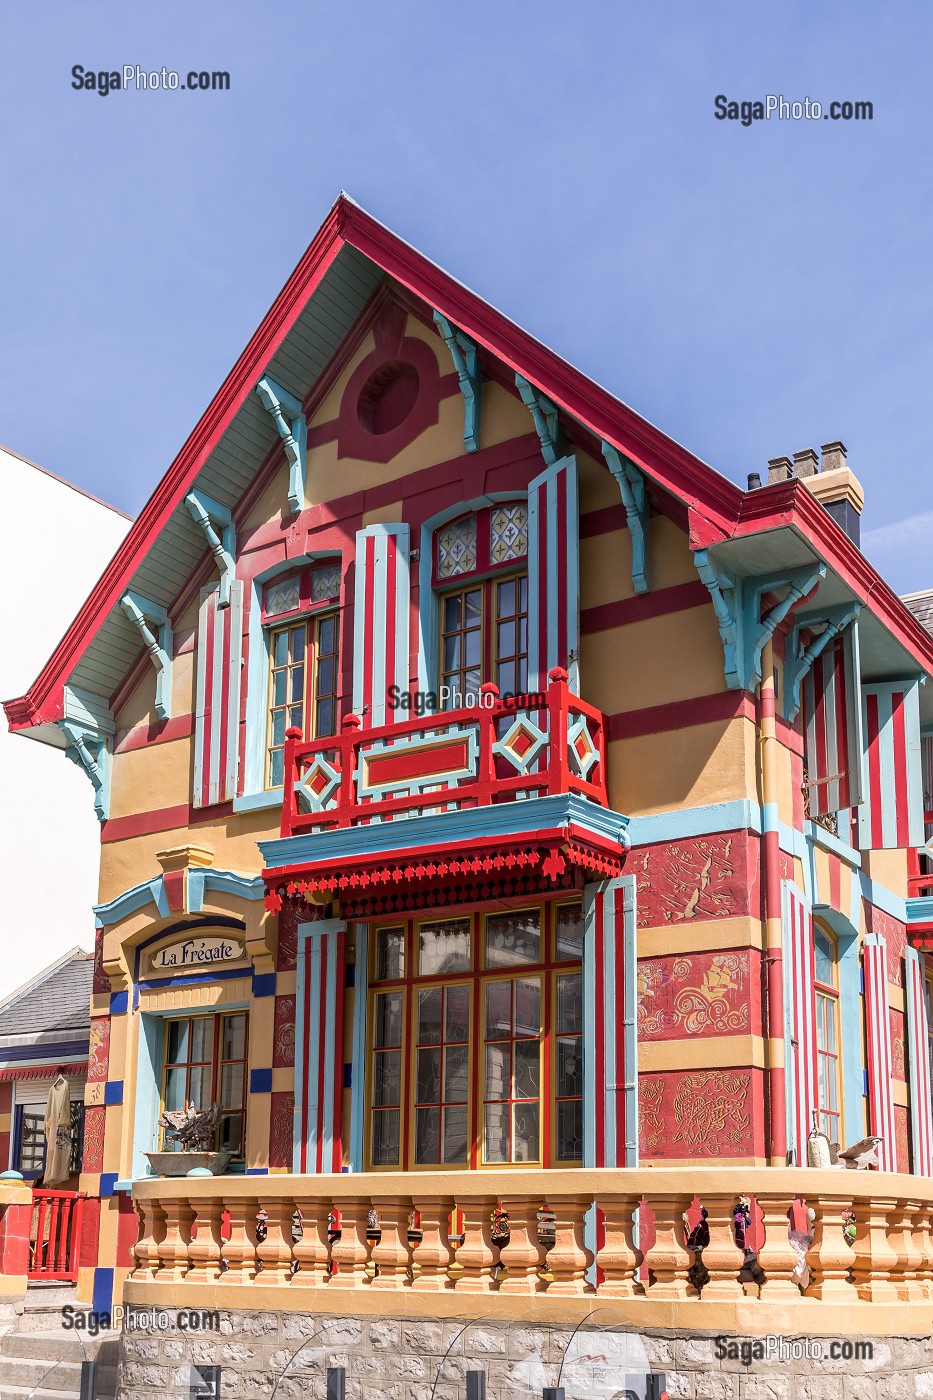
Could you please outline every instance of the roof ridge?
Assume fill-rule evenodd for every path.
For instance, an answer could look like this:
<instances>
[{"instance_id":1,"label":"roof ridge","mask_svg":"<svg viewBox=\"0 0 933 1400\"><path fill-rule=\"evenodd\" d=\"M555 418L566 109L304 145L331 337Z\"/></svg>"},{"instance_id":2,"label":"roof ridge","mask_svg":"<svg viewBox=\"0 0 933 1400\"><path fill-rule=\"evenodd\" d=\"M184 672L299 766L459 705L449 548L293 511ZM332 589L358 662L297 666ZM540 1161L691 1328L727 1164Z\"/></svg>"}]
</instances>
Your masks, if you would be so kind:
<instances>
[{"instance_id":1,"label":"roof ridge","mask_svg":"<svg viewBox=\"0 0 933 1400\"><path fill-rule=\"evenodd\" d=\"M89 953L77 944L71 949L54 962L38 972L30 979L0 1001L0 1012L8 1010L18 1001L48 981L58 970L69 962L78 960L93 961L93 954Z\"/></svg>"}]
</instances>

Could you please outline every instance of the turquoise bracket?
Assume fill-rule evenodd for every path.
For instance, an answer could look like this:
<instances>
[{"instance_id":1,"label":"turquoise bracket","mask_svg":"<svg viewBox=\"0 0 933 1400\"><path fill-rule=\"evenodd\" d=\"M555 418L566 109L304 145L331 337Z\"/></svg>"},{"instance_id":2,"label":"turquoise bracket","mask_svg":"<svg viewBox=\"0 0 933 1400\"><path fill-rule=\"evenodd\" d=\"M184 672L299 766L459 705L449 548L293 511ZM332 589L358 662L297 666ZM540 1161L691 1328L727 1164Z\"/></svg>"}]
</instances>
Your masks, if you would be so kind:
<instances>
[{"instance_id":1,"label":"turquoise bracket","mask_svg":"<svg viewBox=\"0 0 933 1400\"><path fill-rule=\"evenodd\" d=\"M699 577L709 591L724 649L725 680L729 689L744 689L741 668L742 639L744 634L741 604L741 579L723 568L710 557L708 550L694 551L694 561Z\"/></svg>"},{"instance_id":2,"label":"turquoise bracket","mask_svg":"<svg viewBox=\"0 0 933 1400\"><path fill-rule=\"evenodd\" d=\"M169 719L171 711L172 671L172 655L173 641L171 624L166 610L135 592L129 591L119 600L122 610L138 629L156 672L155 710L161 720Z\"/></svg>"},{"instance_id":3,"label":"turquoise bracket","mask_svg":"<svg viewBox=\"0 0 933 1400\"><path fill-rule=\"evenodd\" d=\"M554 465L564 454L557 407L539 390L520 374L516 373L515 382L523 402L531 413L545 462L549 466Z\"/></svg>"},{"instance_id":4,"label":"turquoise bracket","mask_svg":"<svg viewBox=\"0 0 933 1400\"><path fill-rule=\"evenodd\" d=\"M602 453L609 469L618 484L626 514L632 549L632 578L635 594L642 594L650 591L648 571L648 532L649 510L644 476L635 464L604 439L601 444Z\"/></svg>"},{"instance_id":5,"label":"turquoise bracket","mask_svg":"<svg viewBox=\"0 0 933 1400\"><path fill-rule=\"evenodd\" d=\"M793 721L799 712L801 703L801 688L816 659L830 643L858 618L862 604L854 603L798 619L791 633L785 665L784 708L787 721ZM806 647L800 648L800 633L805 628L812 630L821 627L825 630L818 633Z\"/></svg>"},{"instance_id":6,"label":"turquoise bracket","mask_svg":"<svg viewBox=\"0 0 933 1400\"><path fill-rule=\"evenodd\" d=\"M765 645L774 635L778 627L801 601L809 595L826 574L826 566L822 564L767 577L745 578L742 590L742 604L745 615L743 634L746 640L745 683L749 689L762 681L761 658ZM786 587L787 593L762 617L761 612L762 597Z\"/></svg>"},{"instance_id":7,"label":"turquoise bracket","mask_svg":"<svg viewBox=\"0 0 933 1400\"><path fill-rule=\"evenodd\" d=\"M481 390L482 377L476 344L436 309L432 316L449 351L459 378L459 386L464 402L464 425L463 440L467 452L476 452L480 446Z\"/></svg>"},{"instance_id":8,"label":"turquoise bracket","mask_svg":"<svg viewBox=\"0 0 933 1400\"><path fill-rule=\"evenodd\" d=\"M256 392L262 403L271 416L284 445L289 471L288 498L293 511L298 512L304 508L307 452L307 422L300 401L265 374L256 385Z\"/></svg>"},{"instance_id":9,"label":"turquoise bracket","mask_svg":"<svg viewBox=\"0 0 933 1400\"><path fill-rule=\"evenodd\" d=\"M90 780L94 789L94 809L100 823L107 819L109 812L110 767L111 759L106 736L76 720L61 719L58 724L67 741L65 754L84 771Z\"/></svg>"},{"instance_id":10,"label":"turquoise bracket","mask_svg":"<svg viewBox=\"0 0 933 1400\"><path fill-rule=\"evenodd\" d=\"M223 608L229 606L231 586L235 576L235 558L236 540L235 529L230 510L203 492L194 489L185 497L185 503L196 522L201 526L216 562L220 578L220 589L219 606Z\"/></svg>"}]
</instances>

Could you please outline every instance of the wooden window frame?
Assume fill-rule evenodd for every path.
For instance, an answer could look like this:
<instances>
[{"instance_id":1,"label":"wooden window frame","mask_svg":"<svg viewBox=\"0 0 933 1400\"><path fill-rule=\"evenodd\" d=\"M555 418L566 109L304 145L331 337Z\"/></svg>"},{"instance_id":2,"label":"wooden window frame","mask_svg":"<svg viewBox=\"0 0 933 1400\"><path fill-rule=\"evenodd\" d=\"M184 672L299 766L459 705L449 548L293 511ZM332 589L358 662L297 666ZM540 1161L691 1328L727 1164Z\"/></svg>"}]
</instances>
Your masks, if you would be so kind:
<instances>
[{"instance_id":1,"label":"wooden window frame","mask_svg":"<svg viewBox=\"0 0 933 1400\"><path fill-rule=\"evenodd\" d=\"M264 778L266 790L281 785L273 781L272 766L274 753L284 750L284 744L273 744L274 717L277 711L284 710L286 715L300 703L302 715L301 727L306 740L329 737L337 734L339 700L340 630L341 608L331 600L313 606L307 613L295 612L265 625L268 662ZM275 640L277 636L290 633L295 628L304 628L304 677L301 700L289 700L287 684L285 702L275 704L274 689L275 674L284 668L275 663ZM331 617L334 622L334 648L323 657L333 657L333 688L326 695L318 694L321 626ZM318 704L329 697L333 706L333 724L329 734L317 734ZM290 671L290 663L286 661L284 669Z\"/></svg>"},{"instance_id":2,"label":"wooden window frame","mask_svg":"<svg viewBox=\"0 0 933 1400\"><path fill-rule=\"evenodd\" d=\"M445 628L445 612L447 600L458 595L462 600L470 592L480 592L480 635L479 686L492 680L498 685L499 669L502 664L524 663L525 689L503 693L527 694L528 674L528 577L526 569L515 567L515 560L484 578L473 576L464 582L459 579L438 592L438 684L442 687L450 684L454 675L462 676L467 668L462 663L457 672L445 672L445 639L458 634ZM498 627L500 622L521 621L525 622L525 649L503 658L498 653ZM499 588L512 581L516 586L516 611L502 618L498 612ZM517 607L522 581L525 585L524 610ZM465 614L465 604L461 600L461 638L466 634L462 625ZM462 694L471 693L464 683L464 688Z\"/></svg>"},{"instance_id":3,"label":"wooden window frame","mask_svg":"<svg viewBox=\"0 0 933 1400\"><path fill-rule=\"evenodd\" d=\"M231 1064L243 1064L242 1108L221 1110L231 1116L239 1116L241 1121L241 1151L232 1155L235 1162L245 1161L249 1088L248 1077L249 1047L249 1010L242 1007L231 1007L206 1012L194 1011L163 1017L162 1069L160 1087L160 1119L165 1111L165 1093L169 1069L186 1068L185 1099L187 1103L190 1084L190 1069L194 1066L210 1065L210 1104L219 1103L219 1093L222 1067ZM211 1040L211 1056L209 1060L195 1062L188 1060L170 1065L167 1060L169 1028L171 1024L186 1021L190 1023L196 1020L209 1020L213 1022ZM221 1060L223 1020L235 1016L244 1016L244 1053L242 1059ZM159 1150L168 1150L163 1146L166 1129L161 1129Z\"/></svg>"},{"instance_id":4,"label":"wooden window frame","mask_svg":"<svg viewBox=\"0 0 933 1400\"><path fill-rule=\"evenodd\" d=\"M582 975L582 957L557 959L557 910L562 907L582 904L582 900L564 897L556 900L517 901L505 909L474 911L425 911L406 919L387 919L374 926L370 942L367 1017L367 1069L365 1079L364 1171L376 1173L389 1171L508 1170L582 1166L582 1159L556 1159L556 1098L557 1036L555 1022L557 977L568 974ZM494 980L512 980L526 976L538 978L541 992L539 1160L507 1163L483 1163L486 986ZM465 983L471 988L470 1011L467 1159L463 1164L415 1163L416 1028L417 990ZM373 1164L372 1155L373 1090L376 999L388 991L402 991L402 1040L400 1060L399 1159L393 1164ZM486 964L486 918L535 911L540 918L541 938L538 962L491 967ZM420 925L464 919L470 920L470 963L464 971L420 975L417 964L417 938ZM380 980L377 976L379 930L403 930L403 977Z\"/></svg>"},{"instance_id":5,"label":"wooden window frame","mask_svg":"<svg viewBox=\"0 0 933 1400\"><path fill-rule=\"evenodd\" d=\"M832 963L834 982L830 984L818 981L814 975L814 988L816 1019L815 1027L817 1067L815 1089L819 1131L824 1132L831 1142L837 1140L843 1145L843 1108L841 1050L840 995L838 984L838 940L833 932L821 924L814 923L814 939L820 935L828 941L832 952ZM820 1069L824 1061L832 1061L832 1074L835 1087L837 1107L833 1110L822 1103ZM831 1008L835 1049L830 1051L820 1047L820 998ZM835 1119L835 1136L827 1130L827 1123L831 1124Z\"/></svg>"}]
</instances>

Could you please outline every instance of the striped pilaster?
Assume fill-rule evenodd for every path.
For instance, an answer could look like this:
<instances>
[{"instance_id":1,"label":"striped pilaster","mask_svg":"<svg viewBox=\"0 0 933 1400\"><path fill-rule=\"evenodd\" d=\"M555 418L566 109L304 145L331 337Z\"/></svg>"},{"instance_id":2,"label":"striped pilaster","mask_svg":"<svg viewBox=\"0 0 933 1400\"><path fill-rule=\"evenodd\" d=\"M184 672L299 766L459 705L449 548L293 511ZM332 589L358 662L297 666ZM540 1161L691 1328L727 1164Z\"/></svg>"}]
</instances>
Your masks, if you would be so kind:
<instances>
[{"instance_id":1,"label":"striped pilaster","mask_svg":"<svg viewBox=\"0 0 933 1400\"><path fill-rule=\"evenodd\" d=\"M372 525L358 532L356 538L356 576L354 623L353 710L361 718L365 729L393 723L396 716L407 713L390 709L387 703L389 687L396 685L403 691L408 689L410 594L409 561L409 528L405 523Z\"/></svg>"},{"instance_id":2,"label":"striped pilaster","mask_svg":"<svg viewBox=\"0 0 933 1400\"><path fill-rule=\"evenodd\" d=\"M811 908L806 899L791 882L785 881L782 887L783 959L785 977L785 1043L787 1130L788 1148L793 1150L796 1165L807 1165L807 1140L813 1125L813 1113L817 1106L817 1063L814 944Z\"/></svg>"},{"instance_id":3,"label":"striped pilaster","mask_svg":"<svg viewBox=\"0 0 933 1400\"><path fill-rule=\"evenodd\" d=\"M294 1170L301 1173L341 1172L343 1163L344 998L346 983L347 924L337 919L299 925L298 938L296 1013Z\"/></svg>"},{"instance_id":4,"label":"striped pilaster","mask_svg":"<svg viewBox=\"0 0 933 1400\"><path fill-rule=\"evenodd\" d=\"M529 484L528 619L528 688L546 689L549 671L558 666L568 671L572 691L579 693L578 661L579 641L579 556L578 477L576 459L570 455L556 462Z\"/></svg>"},{"instance_id":5,"label":"striped pilaster","mask_svg":"<svg viewBox=\"0 0 933 1400\"><path fill-rule=\"evenodd\" d=\"M636 1007L637 985L635 879L626 876L586 888L585 895L584 989L587 998L595 1012L586 1018L584 1037L584 1163L592 1167L622 1167L638 1165Z\"/></svg>"},{"instance_id":6,"label":"striped pilaster","mask_svg":"<svg viewBox=\"0 0 933 1400\"><path fill-rule=\"evenodd\" d=\"M871 1134L882 1138L878 1153L880 1170L897 1171L894 1104L893 1097L893 1068L885 938L879 934L868 934L864 940L863 953L864 988L866 1011L866 1045L869 1098L869 1124Z\"/></svg>"},{"instance_id":7,"label":"striped pilaster","mask_svg":"<svg viewBox=\"0 0 933 1400\"><path fill-rule=\"evenodd\" d=\"M201 589L197 645L193 805L197 808L231 800L235 796L239 734L242 639L242 581L231 584L229 607L218 607L220 592L217 586Z\"/></svg>"}]
</instances>

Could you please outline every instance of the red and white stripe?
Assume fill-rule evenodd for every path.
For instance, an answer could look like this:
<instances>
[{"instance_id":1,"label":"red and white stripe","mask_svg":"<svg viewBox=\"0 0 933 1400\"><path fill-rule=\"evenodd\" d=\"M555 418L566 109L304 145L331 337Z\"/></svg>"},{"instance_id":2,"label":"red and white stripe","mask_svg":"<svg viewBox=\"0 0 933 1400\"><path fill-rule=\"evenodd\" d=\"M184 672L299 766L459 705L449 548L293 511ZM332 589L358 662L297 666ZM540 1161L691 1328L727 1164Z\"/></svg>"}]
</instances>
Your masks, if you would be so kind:
<instances>
[{"instance_id":1,"label":"red and white stripe","mask_svg":"<svg viewBox=\"0 0 933 1400\"><path fill-rule=\"evenodd\" d=\"M933 1102L931 1091L927 993L923 956L909 945L905 951L905 978L910 1096L910 1115L912 1134L912 1173L923 1176L933 1176ZM900 1164L903 1170L907 1164Z\"/></svg>"},{"instance_id":2,"label":"red and white stripe","mask_svg":"<svg viewBox=\"0 0 933 1400\"><path fill-rule=\"evenodd\" d=\"M633 877L624 877L587 888L587 918L584 960L584 985L594 988L594 1013L584 1038L584 1162L591 1167L621 1167L637 1165L637 1056L635 1032L637 980L635 938L635 883Z\"/></svg>"},{"instance_id":3,"label":"red and white stripe","mask_svg":"<svg viewBox=\"0 0 933 1400\"><path fill-rule=\"evenodd\" d=\"M871 1134L882 1138L878 1153L880 1169L896 1171L896 1146L893 1092L893 1069L885 939L880 934L868 934L865 939L863 949L864 990L866 1013L866 1044L869 1096L869 1125Z\"/></svg>"},{"instance_id":4,"label":"red and white stripe","mask_svg":"<svg viewBox=\"0 0 933 1400\"><path fill-rule=\"evenodd\" d=\"M301 1173L322 1173L341 1172L343 1164L344 1010L346 979L346 925L332 920L300 926L296 1006L296 1091L297 1115L296 1170Z\"/></svg>"},{"instance_id":5,"label":"red and white stripe","mask_svg":"<svg viewBox=\"0 0 933 1400\"><path fill-rule=\"evenodd\" d=\"M578 693L579 611L579 531L578 478L576 459L570 455L557 461L529 484L528 617L528 684L530 690L547 688L549 670L560 666L569 673L571 689Z\"/></svg>"},{"instance_id":6,"label":"red and white stripe","mask_svg":"<svg viewBox=\"0 0 933 1400\"><path fill-rule=\"evenodd\" d=\"M231 586L229 607L218 608L219 589L216 585L201 590L197 644L193 806L199 808L230 800L235 796L239 737L242 642L242 581L234 581Z\"/></svg>"},{"instance_id":7,"label":"red and white stripe","mask_svg":"<svg viewBox=\"0 0 933 1400\"><path fill-rule=\"evenodd\" d=\"M859 839L862 849L886 849L918 847L924 844L923 779L920 745L919 687L914 681L863 686L865 748L864 769L864 801L859 813Z\"/></svg>"},{"instance_id":8,"label":"red and white stripe","mask_svg":"<svg viewBox=\"0 0 933 1400\"><path fill-rule=\"evenodd\" d=\"M815 818L857 805L861 755L857 732L858 727L852 650L854 633L850 627L816 658L803 683L802 703L809 783L810 815Z\"/></svg>"},{"instance_id":9,"label":"red and white stripe","mask_svg":"<svg viewBox=\"0 0 933 1400\"><path fill-rule=\"evenodd\" d=\"M409 567L409 526L403 523L372 525L357 532L355 564L353 707L366 729L393 723L408 712L388 708L388 689L396 684L403 693L409 686L409 622L411 602Z\"/></svg>"},{"instance_id":10,"label":"red and white stripe","mask_svg":"<svg viewBox=\"0 0 933 1400\"><path fill-rule=\"evenodd\" d=\"M817 1054L814 945L811 908L794 884L783 882L783 957L785 976L785 1012L789 1041L787 1100L789 1120L789 1145L794 1149L796 1165L807 1165L807 1139L813 1126L813 1113L817 1106Z\"/></svg>"}]
</instances>

